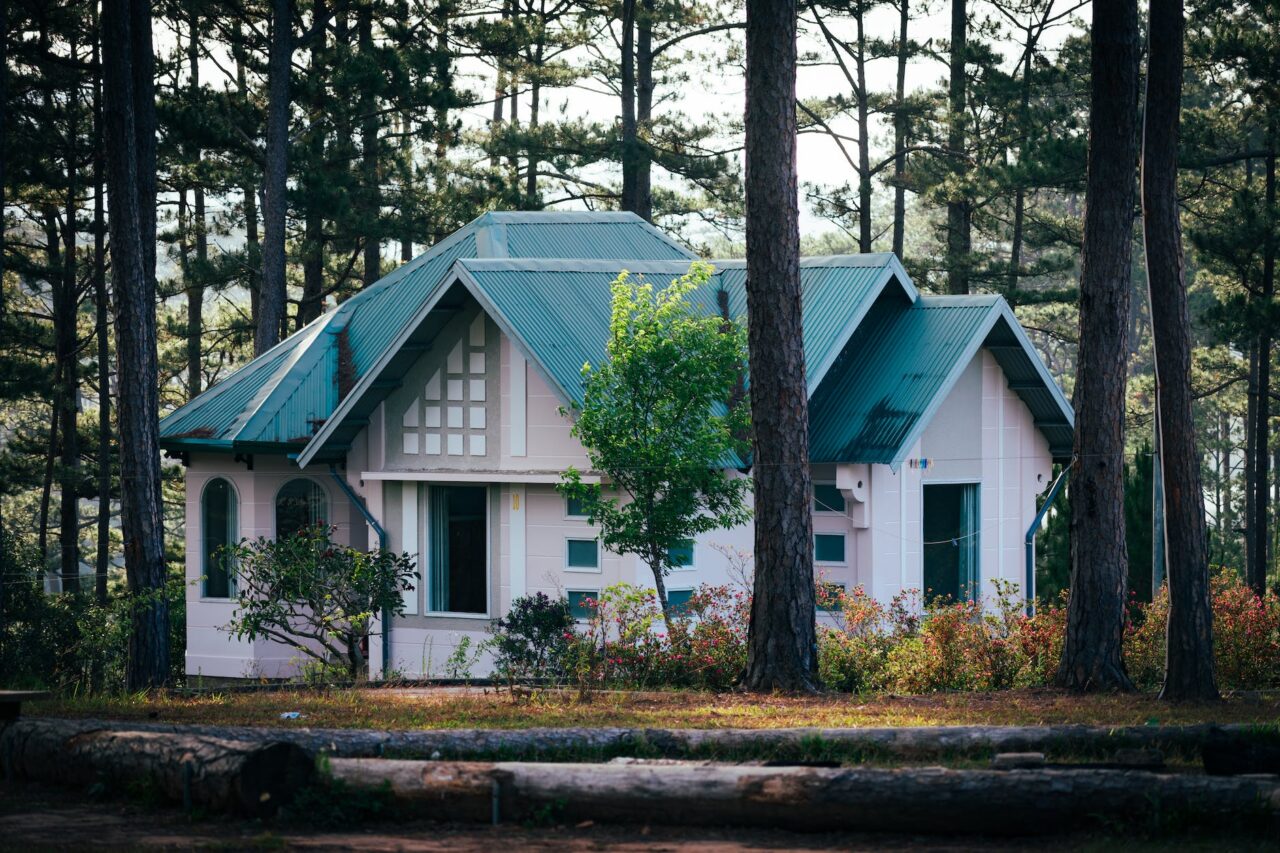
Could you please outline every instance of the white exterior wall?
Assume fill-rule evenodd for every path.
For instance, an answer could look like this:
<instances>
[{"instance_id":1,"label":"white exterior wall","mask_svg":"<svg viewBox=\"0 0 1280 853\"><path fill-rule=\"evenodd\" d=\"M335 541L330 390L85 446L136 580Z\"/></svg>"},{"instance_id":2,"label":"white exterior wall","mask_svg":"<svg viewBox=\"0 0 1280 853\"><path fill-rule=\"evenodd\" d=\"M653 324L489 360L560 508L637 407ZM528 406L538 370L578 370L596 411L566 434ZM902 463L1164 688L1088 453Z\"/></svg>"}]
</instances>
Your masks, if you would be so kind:
<instances>
[{"instance_id":1,"label":"white exterior wall","mask_svg":"<svg viewBox=\"0 0 1280 853\"><path fill-rule=\"evenodd\" d=\"M602 553L598 571L572 570L566 564L566 539L591 537L595 531L584 519L568 517L566 501L554 490L560 472L572 463L585 471L588 459L559 411L562 401L535 367L489 322L486 330L500 340L473 344L497 355L499 366L486 365L491 423L484 430L490 442L483 461L471 455L405 458L403 397L417 397L419 380L433 372L445 352L427 352L419 366L406 373L406 386L378 408L349 453L345 477L389 535L389 547L426 553L425 532L407 541L402 523L404 484L463 481L490 485L490 612L482 618L424 615L425 600L419 592L410 613L392 625L392 668L407 677L445 676L446 662L464 636L483 642L488 626L522 594L598 591L617 582L651 585L648 569L634 557ZM991 594L989 578L1000 577L1023 584L1023 536L1035 513L1035 496L1047 487L1052 464L1047 443L988 352L978 352L909 455L909 460L929 459L928 468L906 463L896 473L886 465L869 465L866 528L856 527L849 514L815 513L814 532L846 535L845 562L817 565L819 576L850 589L859 585L882 601L922 584L922 482L979 482L982 520L980 577L983 594ZM241 536L273 535L273 500L280 486L298 473L294 463L260 458L252 473L226 455L194 458L188 470L187 535L188 579L200 576L200 491L214 474L228 476L239 494ZM198 583L188 590L188 672L225 676L287 676L297 655L276 643L239 644L217 629L230 617L231 604L200 599ZM694 568L670 574L666 586L674 590L731 582L731 553L753 551L753 531L749 525L704 535L695 544ZM320 465L303 472L327 491L341 539L365 547L377 539ZM370 641L370 662L376 674L382 658L380 635ZM834 482L835 466L814 466L815 482ZM482 658L472 669L473 676L487 673L490 663Z\"/></svg>"}]
</instances>

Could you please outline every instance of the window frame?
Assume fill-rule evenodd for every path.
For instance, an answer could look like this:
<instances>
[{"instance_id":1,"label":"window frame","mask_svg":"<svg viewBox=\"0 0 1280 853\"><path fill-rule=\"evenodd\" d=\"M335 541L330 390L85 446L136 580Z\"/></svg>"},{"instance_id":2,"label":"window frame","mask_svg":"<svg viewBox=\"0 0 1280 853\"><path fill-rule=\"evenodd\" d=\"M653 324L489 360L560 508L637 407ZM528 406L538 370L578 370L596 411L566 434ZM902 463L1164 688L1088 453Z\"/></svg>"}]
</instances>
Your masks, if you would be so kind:
<instances>
[{"instance_id":1,"label":"window frame","mask_svg":"<svg viewBox=\"0 0 1280 853\"><path fill-rule=\"evenodd\" d=\"M462 484L431 483L425 491L419 512L419 547L422 553L428 555L423 566L418 568L422 599L421 617L406 614L399 618L438 618L476 620L488 620L492 618L494 573L493 560L493 522L492 489L489 484L480 484L485 492L484 506L485 510L484 528L485 532L485 613L431 610L431 574L429 564L433 550L431 539L432 531L431 516L436 500L435 486L466 485Z\"/></svg>"},{"instance_id":2,"label":"window frame","mask_svg":"<svg viewBox=\"0 0 1280 853\"><path fill-rule=\"evenodd\" d=\"M231 537L233 545L239 541L240 525L240 510L241 502L238 490L233 480L222 474L210 476L201 489L199 500L200 534L199 548L200 558L200 573L199 600L203 602L220 603L227 603L235 601L237 597L237 574L233 566L228 566L228 596L210 596L207 591L208 568L207 564L208 556L206 544L207 531L205 521L205 508L208 490L217 481L225 482L229 489L229 494L234 502L232 525L235 534Z\"/></svg>"},{"instance_id":3,"label":"window frame","mask_svg":"<svg viewBox=\"0 0 1280 853\"><path fill-rule=\"evenodd\" d=\"M677 566L672 563L671 570L673 572L697 571L697 539L692 537L687 537L687 540L690 544L690 561L687 565ZM670 549L668 549L668 558L670 558Z\"/></svg>"},{"instance_id":4,"label":"window frame","mask_svg":"<svg viewBox=\"0 0 1280 853\"><path fill-rule=\"evenodd\" d=\"M838 510L825 508L819 508L819 503L817 491L819 486L829 486L839 491L834 481L814 481L812 485L812 494L811 499L812 511L816 514L826 516L846 516L848 512L848 499L841 493L840 497L843 504L843 508Z\"/></svg>"},{"instance_id":5,"label":"window frame","mask_svg":"<svg viewBox=\"0 0 1280 853\"><path fill-rule=\"evenodd\" d=\"M815 531L813 538L813 554L815 564L831 566L848 566L848 536L842 532L819 532ZM842 557L838 560L820 559L818 555L818 543L819 537L828 537L841 539L842 545Z\"/></svg>"},{"instance_id":6,"label":"window frame","mask_svg":"<svg viewBox=\"0 0 1280 853\"><path fill-rule=\"evenodd\" d=\"M668 606L674 609L680 606L687 606L688 601L691 600L696 591L694 587L680 587L676 588L669 588L666 590L667 594ZM687 593L688 597L683 605L677 605L672 602L672 593ZM678 614L688 618L687 612Z\"/></svg>"},{"instance_id":7,"label":"window frame","mask_svg":"<svg viewBox=\"0 0 1280 853\"><path fill-rule=\"evenodd\" d=\"M563 570L567 572L580 573L600 574L602 570L601 544L598 536L587 537L581 536L566 536L564 540L563 561ZM594 567L572 566L569 559L570 542L594 542L596 549L596 563Z\"/></svg>"},{"instance_id":8,"label":"window frame","mask_svg":"<svg viewBox=\"0 0 1280 853\"><path fill-rule=\"evenodd\" d=\"M326 524L332 524L332 516L333 501L332 496L322 482L309 476L302 475L290 477L276 489L272 501L272 523L273 539L279 540L280 535L278 518L280 496L284 489L298 481L309 483L319 490L324 497L324 520Z\"/></svg>"},{"instance_id":9,"label":"window frame","mask_svg":"<svg viewBox=\"0 0 1280 853\"><path fill-rule=\"evenodd\" d=\"M564 516L565 520L576 521L588 521L590 515L584 514L574 514L572 511L572 502L576 499L564 496Z\"/></svg>"},{"instance_id":10,"label":"window frame","mask_svg":"<svg viewBox=\"0 0 1280 853\"><path fill-rule=\"evenodd\" d=\"M575 614L573 610L573 604L571 596L575 594L580 594L598 601L600 597L600 589L566 588L565 593L565 598L568 603L571 616L577 624L584 624L589 621L591 617L581 617Z\"/></svg>"},{"instance_id":11,"label":"window frame","mask_svg":"<svg viewBox=\"0 0 1280 853\"><path fill-rule=\"evenodd\" d=\"M829 589L836 588L843 594L847 594L848 590L848 584L843 581L836 581L822 580L820 582L822 586ZM816 603L816 609L819 614L826 613L834 613L839 611L835 608L823 607L820 603Z\"/></svg>"}]
</instances>

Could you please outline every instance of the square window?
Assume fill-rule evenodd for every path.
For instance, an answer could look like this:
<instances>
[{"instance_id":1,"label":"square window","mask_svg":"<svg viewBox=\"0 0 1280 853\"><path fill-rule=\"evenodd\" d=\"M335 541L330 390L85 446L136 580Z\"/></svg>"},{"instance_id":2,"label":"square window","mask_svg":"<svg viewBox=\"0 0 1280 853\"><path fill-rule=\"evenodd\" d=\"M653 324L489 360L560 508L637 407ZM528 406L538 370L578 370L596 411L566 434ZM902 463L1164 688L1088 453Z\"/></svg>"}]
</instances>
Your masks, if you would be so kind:
<instances>
[{"instance_id":1,"label":"square window","mask_svg":"<svg viewBox=\"0 0 1280 853\"><path fill-rule=\"evenodd\" d=\"M475 374L484 374L486 370L486 361L484 352L474 352L469 354L469 372Z\"/></svg>"},{"instance_id":2,"label":"square window","mask_svg":"<svg viewBox=\"0 0 1280 853\"><path fill-rule=\"evenodd\" d=\"M818 611L833 612L840 610L840 599L846 588L845 583L833 582L823 582L817 604Z\"/></svg>"},{"instance_id":3,"label":"square window","mask_svg":"<svg viewBox=\"0 0 1280 853\"><path fill-rule=\"evenodd\" d=\"M447 449L448 455L455 456L459 456L463 455L463 436L460 434L449 434L447 437Z\"/></svg>"},{"instance_id":4,"label":"square window","mask_svg":"<svg viewBox=\"0 0 1280 853\"><path fill-rule=\"evenodd\" d=\"M427 406L425 409L424 426L428 428L439 428L441 425L441 406Z\"/></svg>"},{"instance_id":5,"label":"square window","mask_svg":"<svg viewBox=\"0 0 1280 853\"><path fill-rule=\"evenodd\" d=\"M598 540L594 539L567 539L566 568L584 570L599 570L599 549Z\"/></svg>"},{"instance_id":6,"label":"square window","mask_svg":"<svg viewBox=\"0 0 1280 853\"><path fill-rule=\"evenodd\" d=\"M446 382L447 388L447 398L451 401L459 401L463 399L463 380L457 379L451 379Z\"/></svg>"},{"instance_id":7,"label":"square window","mask_svg":"<svg viewBox=\"0 0 1280 853\"><path fill-rule=\"evenodd\" d=\"M484 435L473 435L469 437L469 451L471 456L482 456L486 455L486 439Z\"/></svg>"},{"instance_id":8,"label":"square window","mask_svg":"<svg viewBox=\"0 0 1280 853\"><path fill-rule=\"evenodd\" d=\"M418 425L418 414L419 402L416 398L405 411L402 418L402 426L409 428L416 428Z\"/></svg>"},{"instance_id":9,"label":"square window","mask_svg":"<svg viewBox=\"0 0 1280 853\"><path fill-rule=\"evenodd\" d=\"M469 400L476 402L483 402L486 398L486 384L484 379L474 379L469 381Z\"/></svg>"},{"instance_id":10,"label":"square window","mask_svg":"<svg viewBox=\"0 0 1280 853\"><path fill-rule=\"evenodd\" d=\"M447 426L450 428L462 428L463 424L463 408L460 406L449 406L447 409Z\"/></svg>"},{"instance_id":11,"label":"square window","mask_svg":"<svg viewBox=\"0 0 1280 853\"><path fill-rule=\"evenodd\" d=\"M845 537L841 534L816 534L815 539L815 558L816 562L835 563L845 563Z\"/></svg>"},{"instance_id":12,"label":"square window","mask_svg":"<svg viewBox=\"0 0 1280 853\"><path fill-rule=\"evenodd\" d=\"M439 434L432 433L425 435L424 440L425 444L424 448L424 452L429 455L439 455L441 452L441 438Z\"/></svg>"},{"instance_id":13,"label":"square window","mask_svg":"<svg viewBox=\"0 0 1280 853\"><path fill-rule=\"evenodd\" d=\"M667 597L669 608L675 613L680 614L686 613L694 591L687 589L681 590L667 590Z\"/></svg>"},{"instance_id":14,"label":"square window","mask_svg":"<svg viewBox=\"0 0 1280 853\"><path fill-rule=\"evenodd\" d=\"M486 409L482 406L472 406L469 410L470 429L486 429Z\"/></svg>"},{"instance_id":15,"label":"square window","mask_svg":"<svg viewBox=\"0 0 1280 853\"><path fill-rule=\"evenodd\" d=\"M585 509L583 500L575 497L568 497L566 500L566 516L573 518L587 518L588 514Z\"/></svg>"},{"instance_id":16,"label":"square window","mask_svg":"<svg viewBox=\"0 0 1280 853\"><path fill-rule=\"evenodd\" d=\"M403 434L403 452L406 454L418 454L419 450L419 435L415 432L407 432Z\"/></svg>"},{"instance_id":17,"label":"square window","mask_svg":"<svg viewBox=\"0 0 1280 853\"><path fill-rule=\"evenodd\" d=\"M571 614L577 621L587 621L594 615L597 608L595 602L599 596L598 590L569 590L566 594Z\"/></svg>"},{"instance_id":18,"label":"square window","mask_svg":"<svg viewBox=\"0 0 1280 853\"><path fill-rule=\"evenodd\" d=\"M694 539L685 539L668 548L668 558L673 569L694 569Z\"/></svg>"},{"instance_id":19,"label":"square window","mask_svg":"<svg viewBox=\"0 0 1280 853\"><path fill-rule=\"evenodd\" d=\"M846 509L846 503L843 495L835 485L815 483L813 487L814 493L814 512L823 512L844 513Z\"/></svg>"}]
</instances>

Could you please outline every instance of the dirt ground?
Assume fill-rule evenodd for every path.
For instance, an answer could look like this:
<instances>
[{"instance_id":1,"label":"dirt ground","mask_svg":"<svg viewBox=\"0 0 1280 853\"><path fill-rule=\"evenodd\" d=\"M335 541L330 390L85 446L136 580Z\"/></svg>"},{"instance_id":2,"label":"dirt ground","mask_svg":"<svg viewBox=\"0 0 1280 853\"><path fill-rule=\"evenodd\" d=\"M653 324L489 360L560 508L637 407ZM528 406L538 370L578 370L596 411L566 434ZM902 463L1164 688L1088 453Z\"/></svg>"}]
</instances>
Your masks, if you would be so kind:
<instances>
[{"instance_id":1,"label":"dirt ground","mask_svg":"<svg viewBox=\"0 0 1280 853\"><path fill-rule=\"evenodd\" d=\"M29 852L51 850L172 850L421 851L460 853L487 851L692 851L696 853L790 850L909 851L1069 851L1134 850L1239 851L1249 853L1275 849L1272 840L1256 838L1229 839L1221 837L1155 838L1080 836L1045 838L918 837L874 834L801 834L771 830L592 825L537 827L507 825L498 827L420 822L369 824L347 829L321 830L298 825L227 818L192 818L177 809L117 801L95 801L78 791L27 784L0 783L0 850Z\"/></svg>"}]
</instances>

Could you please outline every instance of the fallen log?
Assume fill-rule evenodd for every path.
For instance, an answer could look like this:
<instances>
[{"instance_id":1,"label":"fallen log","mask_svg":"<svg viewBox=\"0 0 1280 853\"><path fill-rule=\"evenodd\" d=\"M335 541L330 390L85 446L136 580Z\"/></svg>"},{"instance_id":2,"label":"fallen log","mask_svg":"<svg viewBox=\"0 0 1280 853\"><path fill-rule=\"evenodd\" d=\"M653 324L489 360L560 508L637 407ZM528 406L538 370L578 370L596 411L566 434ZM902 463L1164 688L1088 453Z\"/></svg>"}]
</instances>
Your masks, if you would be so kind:
<instances>
[{"instance_id":1,"label":"fallen log","mask_svg":"<svg viewBox=\"0 0 1280 853\"><path fill-rule=\"evenodd\" d=\"M1208 739L1221 734L1238 743L1276 743L1280 738L1280 728L1249 725L1122 726L1118 727L1075 725L1031 726L946 726L858 728L706 729L573 728L397 730L326 729L303 727L232 727L160 723L78 720L60 722L92 729L160 732L228 738L250 742L281 741L298 745L310 753L346 757L383 757L458 760L604 760L620 756L655 758L696 758L732 761L891 761L934 762L951 758L988 760L1000 753L1043 752L1047 759L1113 759L1119 750L1146 750L1196 761ZM25 718L24 725L56 721L52 718Z\"/></svg>"},{"instance_id":2,"label":"fallen log","mask_svg":"<svg viewBox=\"0 0 1280 853\"><path fill-rule=\"evenodd\" d=\"M262 739L241 740L200 734L128 730L88 726L79 721L44 720L19 720L0 729L0 753L6 778L85 787L99 785L110 791L154 790L173 802L259 817L273 814L314 778L314 760L304 748L292 743Z\"/></svg>"},{"instance_id":3,"label":"fallen log","mask_svg":"<svg viewBox=\"0 0 1280 853\"><path fill-rule=\"evenodd\" d=\"M1267 774L1280 774L1280 732L1272 731L1219 731L1211 733L1202 746L1202 759L1205 772L1214 775Z\"/></svg>"},{"instance_id":4,"label":"fallen log","mask_svg":"<svg viewBox=\"0 0 1280 853\"><path fill-rule=\"evenodd\" d=\"M951 770L940 768L780 768L687 763L570 764L446 762L375 759L330 759L327 772L350 788L387 791L397 804L422 817L478 821L541 820L780 827L804 831L892 831L917 833L1040 834L1079 828L1082 824L1143 827L1252 825L1274 827L1280 814L1280 782L1255 778L1224 778L1108 770Z\"/></svg>"}]
</instances>

